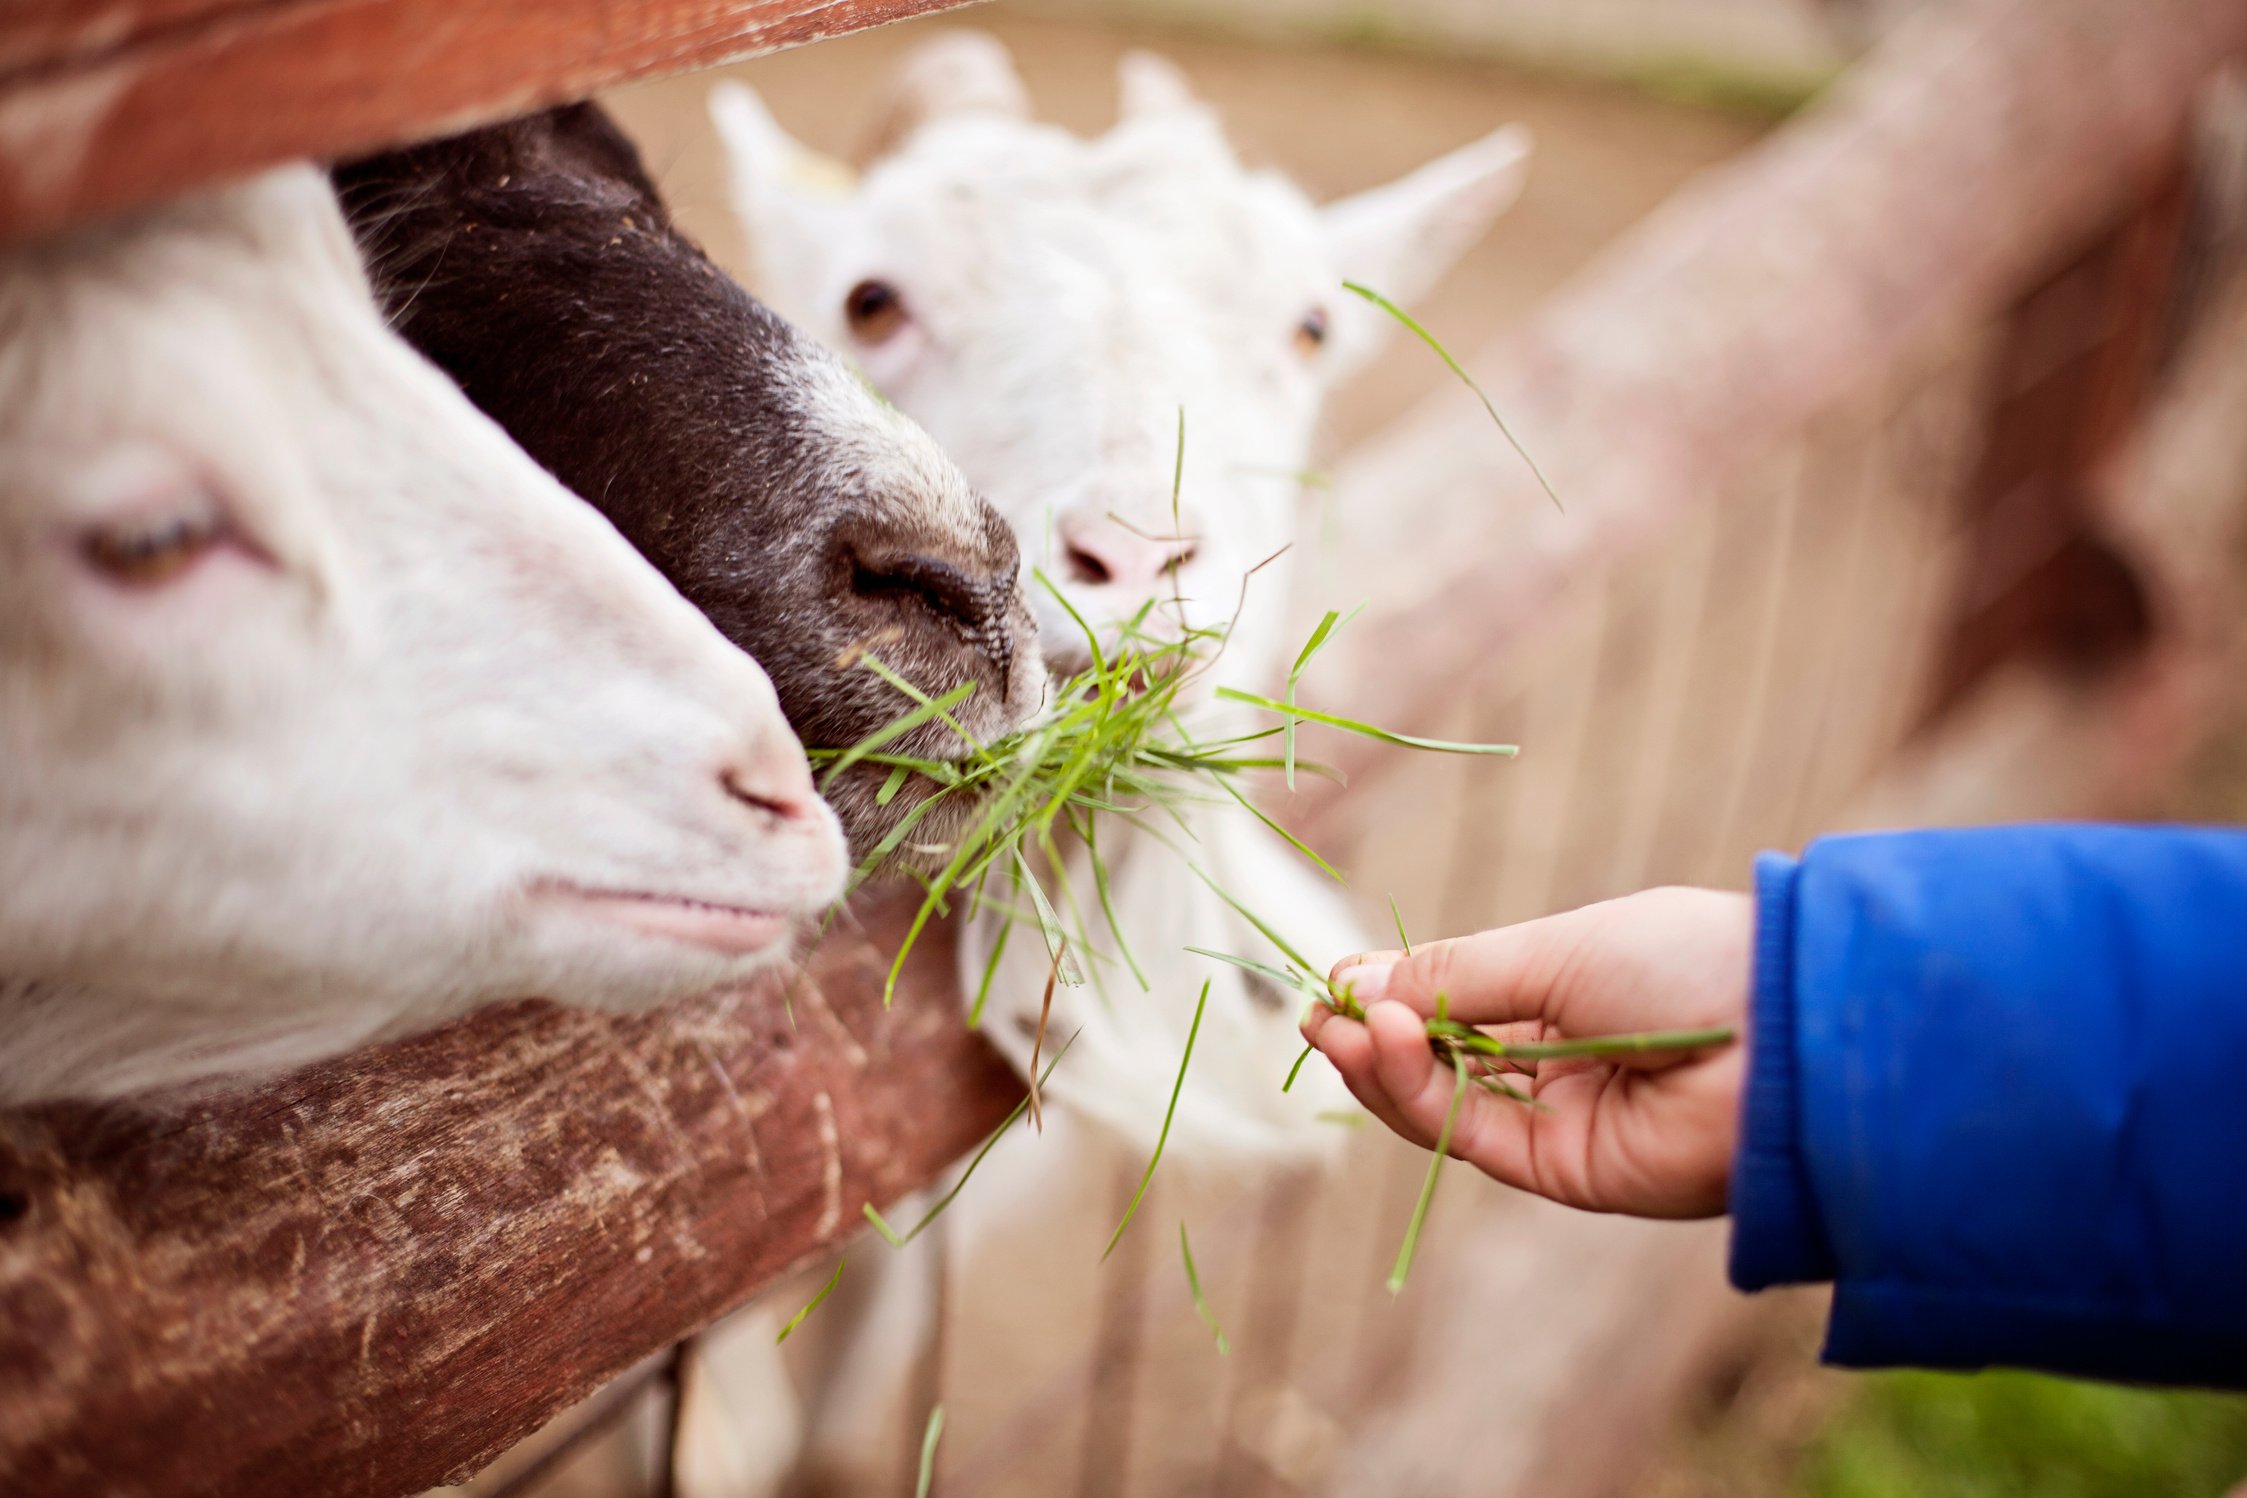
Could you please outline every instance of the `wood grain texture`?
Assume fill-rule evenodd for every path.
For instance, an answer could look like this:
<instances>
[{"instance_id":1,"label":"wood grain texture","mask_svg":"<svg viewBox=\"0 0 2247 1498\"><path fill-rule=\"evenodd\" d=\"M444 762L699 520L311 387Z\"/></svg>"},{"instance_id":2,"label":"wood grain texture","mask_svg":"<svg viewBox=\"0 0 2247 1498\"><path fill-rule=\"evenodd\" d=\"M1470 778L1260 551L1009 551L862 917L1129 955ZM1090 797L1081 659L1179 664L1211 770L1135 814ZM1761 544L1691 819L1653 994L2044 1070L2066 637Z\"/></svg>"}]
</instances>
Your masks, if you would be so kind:
<instances>
[{"instance_id":1,"label":"wood grain texture","mask_svg":"<svg viewBox=\"0 0 2247 1498\"><path fill-rule=\"evenodd\" d=\"M961 1022L947 940L924 941L892 1012L880 1008L881 947L903 924L888 904L870 910L868 933L831 935L795 992L792 1030L779 981L631 1017L598 1016L530 1002L316 1068L239 1096L165 1113L62 1107L0 1115L0 1493L71 1495L398 1495L465 1476L570 1404L860 1226L863 1202L889 1203L974 1145L1020 1096L1011 1072Z\"/></svg>"},{"instance_id":2,"label":"wood grain texture","mask_svg":"<svg viewBox=\"0 0 2247 1498\"><path fill-rule=\"evenodd\" d=\"M578 98L615 83L750 56L960 5L968 0L107 0L21 0L0 9L0 241L53 228L295 157L331 158L445 133Z\"/></svg>"},{"instance_id":3,"label":"wood grain texture","mask_svg":"<svg viewBox=\"0 0 2247 1498\"><path fill-rule=\"evenodd\" d=\"M1413 575L1417 587L1377 602L1321 656L1319 676L1351 685L1351 713L1409 731L1431 720L1505 641L1534 626L1587 570L1674 535L1693 507L1721 501L1784 443L1894 371L2001 315L2170 163L2201 83L2247 46L2247 5L2238 0L1959 0L1919 12L1818 104L1764 147L1679 194L1500 345L1466 362L1560 491L1567 512L1558 512L1464 392L1356 450L1333 470L1340 554L1356 576ZM1340 739L1320 752L1355 775L1396 757Z\"/></svg>"}]
</instances>

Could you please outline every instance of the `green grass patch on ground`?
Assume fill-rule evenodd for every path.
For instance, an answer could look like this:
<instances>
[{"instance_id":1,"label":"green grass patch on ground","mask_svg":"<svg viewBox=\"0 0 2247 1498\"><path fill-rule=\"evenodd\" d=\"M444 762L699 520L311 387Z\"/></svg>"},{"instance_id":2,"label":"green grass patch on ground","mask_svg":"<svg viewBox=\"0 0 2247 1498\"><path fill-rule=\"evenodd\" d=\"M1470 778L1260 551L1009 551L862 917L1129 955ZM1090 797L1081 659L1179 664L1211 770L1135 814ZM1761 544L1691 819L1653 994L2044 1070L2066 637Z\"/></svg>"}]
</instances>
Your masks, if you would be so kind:
<instances>
[{"instance_id":1,"label":"green grass patch on ground","mask_svg":"<svg viewBox=\"0 0 2247 1498\"><path fill-rule=\"evenodd\" d=\"M2247 1477L2247 1397L2083 1383L2013 1372L1972 1375L1898 1372L1868 1375L1805 1451L1792 1486L1799 1498L2219 1498Z\"/></svg>"}]
</instances>

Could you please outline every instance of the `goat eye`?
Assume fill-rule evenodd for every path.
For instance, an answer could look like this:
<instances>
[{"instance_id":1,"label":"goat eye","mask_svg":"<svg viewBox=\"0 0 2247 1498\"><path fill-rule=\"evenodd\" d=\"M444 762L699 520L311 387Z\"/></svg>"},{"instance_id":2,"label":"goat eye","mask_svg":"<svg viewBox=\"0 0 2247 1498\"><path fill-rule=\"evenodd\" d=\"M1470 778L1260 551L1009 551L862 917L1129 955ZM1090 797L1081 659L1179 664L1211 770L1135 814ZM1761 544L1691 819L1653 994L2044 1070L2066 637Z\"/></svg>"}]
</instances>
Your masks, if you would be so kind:
<instances>
[{"instance_id":1,"label":"goat eye","mask_svg":"<svg viewBox=\"0 0 2247 1498\"><path fill-rule=\"evenodd\" d=\"M107 523L90 528L80 539L80 552L94 569L116 583L133 588L158 587L183 573L228 536L221 518L171 514L140 521Z\"/></svg>"},{"instance_id":2,"label":"goat eye","mask_svg":"<svg viewBox=\"0 0 2247 1498\"><path fill-rule=\"evenodd\" d=\"M1317 352L1324 344L1328 335L1328 315L1323 308L1315 307L1306 313L1295 329L1294 340L1298 353L1307 358Z\"/></svg>"},{"instance_id":3,"label":"goat eye","mask_svg":"<svg viewBox=\"0 0 2247 1498\"><path fill-rule=\"evenodd\" d=\"M879 343L885 341L901 329L909 317L903 299L894 287L883 281L870 279L856 284L845 297L845 313L852 336L865 343Z\"/></svg>"}]
</instances>

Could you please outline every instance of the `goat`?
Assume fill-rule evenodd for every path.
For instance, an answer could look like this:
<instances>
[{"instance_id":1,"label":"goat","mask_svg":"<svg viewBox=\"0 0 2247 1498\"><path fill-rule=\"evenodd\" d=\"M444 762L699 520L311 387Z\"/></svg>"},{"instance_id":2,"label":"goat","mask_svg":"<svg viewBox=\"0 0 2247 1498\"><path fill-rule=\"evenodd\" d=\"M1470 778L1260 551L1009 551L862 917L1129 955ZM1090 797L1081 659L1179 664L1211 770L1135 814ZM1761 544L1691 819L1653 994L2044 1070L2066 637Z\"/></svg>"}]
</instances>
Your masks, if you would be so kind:
<instances>
[{"instance_id":1,"label":"goat","mask_svg":"<svg viewBox=\"0 0 2247 1498\"><path fill-rule=\"evenodd\" d=\"M798 733L811 746L846 747L894 721L912 704L856 660L866 650L932 695L977 683L954 717L977 739L996 737L1040 704L1043 682L1013 534L930 440L837 359L749 297L675 227L632 145L596 105L580 104L344 165L334 177L397 328L552 473L603 513L733 640L765 666ZM870 843L916 803L916 791L877 803L884 772L866 765L828 787L855 841ZM967 749L955 731L932 720L896 747L934 759ZM916 828L924 842L943 842L948 827L933 817Z\"/></svg>"},{"instance_id":2,"label":"goat","mask_svg":"<svg viewBox=\"0 0 2247 1498\"><path fill-rule=\"evenodd\" d=\"M0 253L0 774L0 1104L112 1096L282 1070L524 994L602 1008L637 1008L747 977L781 957L793 922L830 902L841 884L845 848L767 680L600 517L570 496L384 326L329 183L301 164L119 221Z\"/></svg>"},{"instance_id":3,"label":"goat","mask_svg":"<svg viewBox=\"0 0 2247 1498\"><path fill-rule=\"evenodd\" d=\"M1167 61L1135 53L1122 66L1123 119L1091 142L1026 119L1026 92L996 40L961 32L926 45L908 61L896 96L895 147L856 183L787 137L748 89L722 84L710 99L764 291L786 313L852 352L876 385L939 439L1006 516L1073 609L1099 626L1129 617L1149 600L1172 628L1234 625L1216 680L1267 690L1284 665L1290 598L1286 550L1298 537L1300 485L1323 392L1367 357L1390 325L1382 312L1340 291L1349 276L1405 301L1419 294L1515 197L1527 149L1519 129L1503 130L1385 186L1319 209L1279 174L1244 170L1216 121ZM1132 944L1169 958L1152 1002L1055 1005L1057 1034L1087 1026L1073 1088L1056 1077L1056 1092L1145 1143L1159 1119L1200 976L1182 945L1248 953L1269 950L1251 927L1183 872L1169 852L1119 831L1101 842ZM1295 1047L1291 1007L1230 968L1211 973L1219 1043L1198 1054L1175 1142L1280 1148L1318 1103L1225 1074L1227 1057L1285 1060ZM1268 835L1250 825L1211 859L1241 864L1239 888L1315 959L1341 955L1359 942L1331 888L1260 847ZM1043 997L1044 958L1033 941L1002 966L992 1003L1034 1020ZM1067 668L1088 648L1059 598L1039 599L1049 654ZM978 979L998 921L980 920L964 945L962 971ZM1026 1066L1032 1043L1002 1022L993 1038Z\"/></svg>"},{"instance_id":4,"label":"goat","mask_svg":"<svg viewBox=\"0 0 2247 1498\"><path fill-rule=\"evenodd\" d=\"M1512 202L1525 170L1526 137L1505 129L1384 186L1320 208L1278 174L1243 169L1214 117L1166 61L1135 53L1121 67L1122 120L1091 142L1027 119L1027 93L998 42L958 33L925 46L906 63L886 153L858 179L791 140L747 88L721 85L709 99L758 271L752 283L784 312L852 354L878 388L931 431L994 502L1067 600L1038 599L1050 657L1067 670L1087 651L1071 611L1107 626L1154 602L1154 618L1180 630L1234 624L1216 680L1268 691L1287 663L1291 545L1321 400L1389 331L1385 314L1341 291L1346 276L1409 303ZM1164 1113L1203 978L1213 985L1169 1140L1166 1168L1320 1156L1326 1139L1313 1117L1341 1097L1332 1072L1314 1065L1283 1095L1298 1005L1246 974L1190 957L1187 946L1272 957L1264 936L1153 841L1121 826L1100 839L1119 923L1147 971L1150 993L1056 993L1046 1034L1079 1037L1047 1093L1145 1158ZM909 1417L903 1372L928 1300L885 1279L861 1323L828 1328L844 1343L813 1421L814 1467L842 1489L876 1481L890 1422ZM1368 945L1337 890L1258 824L1188 807L1198 860L1319 964ZM1061 1198L1094 1141L1072 1123L1062 1141L1005 1140L948 1215L951 1274L967 1285L984 1245L1020 1235L1040 1204ZM1018 1069L1029 1066L1048 970L1041 943L1016 939L1000 957L987 1028ZM960 972L972 993L1004 920L985 914L963 934ZM727 1441L703 1418L691 1430L705 1462ZM1072 885L1089 888L1083 848L1065 850Z\"/></svg>"}]
</instances>

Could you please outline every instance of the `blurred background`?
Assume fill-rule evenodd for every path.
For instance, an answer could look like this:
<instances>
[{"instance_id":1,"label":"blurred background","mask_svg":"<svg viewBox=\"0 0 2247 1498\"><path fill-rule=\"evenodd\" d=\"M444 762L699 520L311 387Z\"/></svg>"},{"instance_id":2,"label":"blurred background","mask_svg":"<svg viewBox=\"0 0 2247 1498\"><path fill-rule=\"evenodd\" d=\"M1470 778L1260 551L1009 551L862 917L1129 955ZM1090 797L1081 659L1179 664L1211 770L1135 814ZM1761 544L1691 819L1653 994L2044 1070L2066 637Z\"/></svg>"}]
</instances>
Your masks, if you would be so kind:
<instances>
[{"instance_id":1,"label":"blurred background","mask_svg":"<svg viewBox=\"0 0 2247 1498\"><path fill-rule=\"evenodd\" d=\"M1669 880L1744 886L1752 852L1855 825L2089 815L2235 820L2247 811L2247 722L2235 705L2247 332L2236 272L2247 187L2247 106L2229 74L2177 93L2178 46L2142 36L2210 7L2151 5L2111 38L2084 34L2085 3L2036 8L1878 0L1013 0L741 64L788 130L840 158L864 160L888 72L931 28L972 23L1010 45L1043 118L1089 133L1113 121L1117 57L1146 46L1180 62L1249 160L1281 167L1321 200L1386 180L1510 120L1533 128L1538 150L1525 200L1417 311L1487 385L1571 503L1566 518L1494 462L1481 417L1426 349L1400 342L1331 406L1314 610L1372 595L1376 606L1328 673L1367 716L1446 736L1524 743L1518 766L1419 766L1294 811L1338 848L1374 930L1392 893L1418 931L1455 933ZM954 1265L927 1244L945 1310L922 1381L947 1407L940 1489L958 1493L1902 1495L2223 1495L2247 1478L2247 1401L1994 1376L1840 1375L1816 1367L1817 1293L1744 1301L1721 1288L1722 1227L1590 1222L1454 1175L1408 1295L1380 1290L1425 1159L1366 1133L1332 1180L1161 1180L1149 1220L1192 1217L1204 1278L1236 1346L1217 1360L1164 1253L1087 1269L1140 1162L1093 1172L1037 1240ZM686 228L747 277L698 75L618 91L608 100L642 144ZM575 1459L555 1491L629 1492L629 1458L596 1448ZM896 1492L909 1491L922 1405L893 1432ZM2084 91L2124 51L2150 96ZM1451 601L1461 624L1432 640L1428 612ZM823 1274L772 1297L799 1305Z\"/></svg>"}]
</instances>

